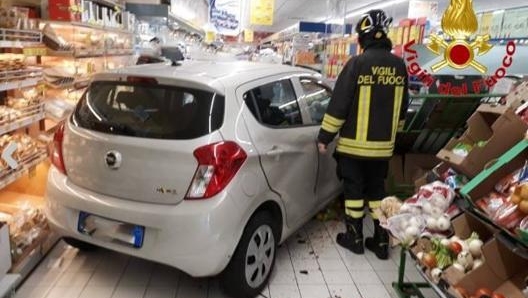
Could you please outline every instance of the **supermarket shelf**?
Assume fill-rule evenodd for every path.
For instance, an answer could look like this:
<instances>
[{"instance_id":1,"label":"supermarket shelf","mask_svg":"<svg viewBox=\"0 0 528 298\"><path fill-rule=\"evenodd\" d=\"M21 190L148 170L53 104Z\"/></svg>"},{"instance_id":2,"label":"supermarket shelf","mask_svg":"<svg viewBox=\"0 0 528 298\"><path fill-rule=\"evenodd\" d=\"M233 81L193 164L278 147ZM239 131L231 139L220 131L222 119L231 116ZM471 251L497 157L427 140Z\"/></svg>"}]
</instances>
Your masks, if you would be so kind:
<instances>
[{"instance_id":1,"label":"supermarket shelf","mask_svg":"<svg viewBox=\"0 0 528 298\"><path fill-rule=\"evenodd\" d=\"M44 108L43 103L35 106L29 107L21 111L22 113L20 117L13 121L7 122L0 122L0 135L11 132L29 125L39 121L45 118Z\"/></svg>"},{"instance_id":2,"label":"supermarket shelf","mask_svg":"<svg viewBox=\"0 0 528 298\"><path fill-rule=\"evenodd\" d=\"M62 51L54 51L48 49L47 56L54 57L80 58L93 58L113 56L124 56L133 55L133 49L118 49L102 50L98 49L86 50Z\"/></svg>"},{"instance_id":3,"label":"supermarket shelf","mask_svg":"<svg viewBox=\"0 0 528 298\"><path fill-rule=\"evenodd\" d=\"M88 86L91 79L92 78L86 78L82 79L76 80L63 84L55 84L51 82L46 82L46 85L52 88L57 89L80 89L84 88Z\"/></svg>"},{"instance_id":4,"label":"supermarket shelf","mask_svg":"<svg viewBox=\"0 0 528 298\"><path fill-rule=\"evenodd\" d=\"M34 86L41 80L42 76L42 69L35 67L27 67L29 68L19 70L7 71L0 71L0 91L3 91L15 89L27 87Z\"/></svg>"},{"instance_id":5,"label":"supermarket shelf","mask_svg":"<svg viewBox=\"0 0 528 298\"><path fill-rule=\"evenodd\" d=\"M41 78L31 78L29 79L21 80L17 81L5 82L4 83L0 82L0 91L3 91L16 89L30 87L37 85L41 80Z\"/></svg>"},{"instance_id":6,"label":"supermarket shelf","mask_svg":"<svg viewBox=\"0 0 528 298\"><path fill-rule=\"evenodd\" d=\"M109 33L126 34L132 35L134 33L131 31L119 28L110 27L87 23L77 22L58 21L46 20L42 20L41 23L47 23L53 25L65 26L70 27L77 27L91 29L104 31Z\"/></svg>"},{"instance_id":7,"label":"supermarket shelf","mask_svg":"<svg viewBox=\"0 0 528 298\"><path fill-rule=\"evenodd\" d=\"M42 44L42 33L37 30L24 30L8 29L0 28L0 48L20 48L33 46Z\"/></svg>"},{"instance_id":8,"label":"supermarket shelf","mask_svg":"<svg viewBox=\"0 0 528 298\"><path fill-rule=\"evenodd\" d=\"M18 179L25 175L30 173L33 169L35 167L42 162L48 158L46 150L42 150L30 157L25 159L24 161L19 161L20 165L17 169L5 170L0 172L0 189L4 188Z\"/></svg>"},{"instance_id":9,"label":"supermarket shelf","mask_svg":"<svg viewBox=\"0 0 528 298\"><path fill-rule=\"evenodd\" d=\"M8 274L5 276L0 281L0 297L12 297L14 293L16 285L20 280L22 275L18 274Z\"/></svg>"}]
</instances>

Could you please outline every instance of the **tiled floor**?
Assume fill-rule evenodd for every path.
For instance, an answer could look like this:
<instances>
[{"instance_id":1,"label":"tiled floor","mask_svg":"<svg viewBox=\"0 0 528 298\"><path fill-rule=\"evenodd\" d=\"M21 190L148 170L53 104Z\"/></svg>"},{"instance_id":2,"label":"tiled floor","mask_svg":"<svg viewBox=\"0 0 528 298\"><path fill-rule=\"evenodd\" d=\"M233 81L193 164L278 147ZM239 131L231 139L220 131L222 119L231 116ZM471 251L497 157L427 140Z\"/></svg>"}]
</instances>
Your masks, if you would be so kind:
<instances>
[{"instance_id":1,"label":"tiled floor","mask_svg":"<svg viewBox=\"0 0 528 298\"><path fill-rule=\"evenodd\" d=\"M221 293L217 279L196 279L189 277L173 268L101 249L95 252L81 252L61 242L16 292L15 298L221 298L226 296ZM334 240L337 233L345 228L340 222L332 221L324 223L312 221L283 244L278 251L276 266L269 284L258 298L392 298L397 297L391 287L391 283L396 280L398 272L397 262L399 257L399 251L395 248L391 253L391 260L381 261L368 251L362 256L355 255L335 244ZM412 281L421 281L421 276L409 265L405 277ZM372 235L372 224L366 224L365 235ZM432 291L424 291L426 298L436 298Z\"/></svg>"}]
</instances>

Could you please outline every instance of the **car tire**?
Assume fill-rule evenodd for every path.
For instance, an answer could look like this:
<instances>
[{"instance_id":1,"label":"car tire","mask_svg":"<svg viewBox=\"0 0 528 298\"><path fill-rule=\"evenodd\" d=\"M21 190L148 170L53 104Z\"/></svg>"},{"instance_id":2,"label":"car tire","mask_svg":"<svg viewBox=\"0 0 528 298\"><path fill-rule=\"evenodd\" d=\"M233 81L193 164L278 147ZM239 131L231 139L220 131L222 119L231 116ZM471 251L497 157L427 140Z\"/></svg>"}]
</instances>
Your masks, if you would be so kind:
<instances>
[{"instance_id":1,"label":"car tire","mask_svg":"<svg viewBox=\"0 0 528 298\"><path fill-rule=\"evenodd\" d=\"M279 227L277 222L269 212L262 211L255 214L250 220L244 230L243 234L231 259L229 264L220 277L220 284L225 293L232 297L241 298L252 298L259 295L268 282L274 266L279 238Z\"/></svg>"},{"instance_id":2,"label":"car tire","mask_svg":"<svg viewBox=\"0 0 528 298\"><path fill-rule=\"evenodd\" d=\"M68 237L64 237L66 238L63 238L64 242L73 247L78 249L82 251L94 251L98 249L98 247L92 244L73 238Z\"/></svg>"}]
</instances>

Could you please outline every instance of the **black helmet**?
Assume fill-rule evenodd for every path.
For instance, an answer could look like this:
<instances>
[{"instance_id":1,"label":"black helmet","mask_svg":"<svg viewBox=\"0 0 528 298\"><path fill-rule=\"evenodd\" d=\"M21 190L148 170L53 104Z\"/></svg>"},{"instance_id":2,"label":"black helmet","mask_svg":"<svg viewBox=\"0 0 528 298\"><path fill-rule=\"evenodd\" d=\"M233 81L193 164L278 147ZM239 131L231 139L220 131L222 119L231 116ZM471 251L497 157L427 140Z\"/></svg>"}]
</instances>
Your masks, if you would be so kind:
<instances>
[{"instance_id":1,"label":"black helmet","mask_svg":"<svg viewBox=\"0 0 528 298\"><path fill-rule=\"evenodd\" d=\"M356 26L356 32L361 36L371 32L378 32L380 31L388 35L389 28L392 23L392 18L387 16L383 10L371 10L366 13L362 15Z\"/></svg>"}]
</instances>

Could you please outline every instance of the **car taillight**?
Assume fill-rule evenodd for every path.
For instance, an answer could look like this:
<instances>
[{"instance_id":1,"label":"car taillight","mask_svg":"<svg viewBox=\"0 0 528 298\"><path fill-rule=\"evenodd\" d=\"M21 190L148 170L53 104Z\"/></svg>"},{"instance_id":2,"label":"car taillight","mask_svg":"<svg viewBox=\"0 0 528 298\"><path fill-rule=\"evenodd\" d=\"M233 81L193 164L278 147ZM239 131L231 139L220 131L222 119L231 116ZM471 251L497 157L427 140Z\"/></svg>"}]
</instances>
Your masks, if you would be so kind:
<instances>
[{"instance_id":1,"label":"car taillight","mask_svg":"<svg viewBox=\"0 0 528 298\"><path fill-rule=\"evenodd\" d=\"M243 149L234 142L224 142L216 143L201 147L194 151L194 155L198 162L198 166L186 196L186 199L204 199L209 198L217 194L227 186L240 168L248 156Z\"/></svg>"},{"instance_id":2,"label":"car taillight","mask_svg":"<svg viewBox=\"0 0 528 298\"><path fill-rule=\"evenodd\" d=\"M54 135L53 141L53 145L51 157L51 161L54 166L62 173L66 175L66 171L64 163L63 154L63 150L64 128L64 124L60 124L60 125Z\"/></svg>"}]
</instances>

